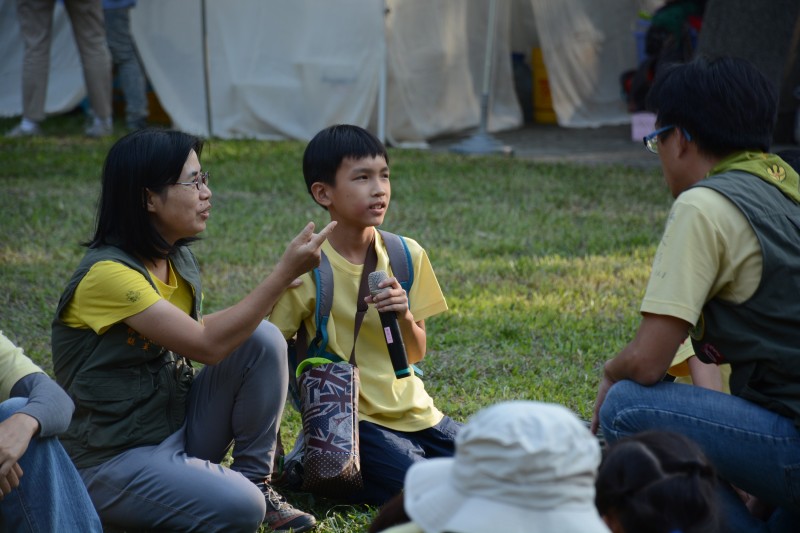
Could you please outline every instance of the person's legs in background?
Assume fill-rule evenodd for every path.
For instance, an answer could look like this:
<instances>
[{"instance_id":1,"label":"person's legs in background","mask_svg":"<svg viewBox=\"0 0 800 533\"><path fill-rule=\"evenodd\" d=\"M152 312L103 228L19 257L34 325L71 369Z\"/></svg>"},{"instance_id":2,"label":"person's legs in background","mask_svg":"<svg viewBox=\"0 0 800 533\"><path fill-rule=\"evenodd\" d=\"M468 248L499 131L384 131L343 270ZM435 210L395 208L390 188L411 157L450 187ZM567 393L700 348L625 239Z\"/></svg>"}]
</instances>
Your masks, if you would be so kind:
<instances>
[{"instance_id":1,"label":"person's legs in background","mask_svg":"<svg viewBox=\"0 0 800 533\"><path fill-rule=\"evenodd\" d=\"M100 137L112 134L112 71L111 56L106 38L104 18L101 0L65 0L64 3L71 22L82 65L84 78L93 115L93 122L86 130L86 135L93 137Z\"/></svg>"},{"instance_id":2,"label":"person's legs in background","mask_svg":"<svg viewBox=\"0 0 800 533\"><path fill-rule=\"evenodd\" d=\"M130 131L146 127L146 121L148 116L147 83L135 46L130 29L130 7L104 10L107 41L114 65L117 69L117 74L119 82L125 101L126 126Z\"/></svg>"},{"instance_id":3,"label":"person's legs in background","mask_svg":"<svg viewBox=\"0 0 800 533\"><path fill-rule=\"evenodd\" d=\"M5 135L12 137L37 135L41 133L39 124L45 117L45 101L48 82L52 25L55 0L17 0L17 15L24 47L22 78L23 117L20 123Z\"/></svg>"},{"instance_id":4,"label":"person's legs in background","mask_svg":"<svg viewBox=\"0 0 800 533\"><path fill-rule=\"evenodd\" d=\"M77 531L91 533L102 533L102 527L82 480L66 452L56 437L40 438L34 437L30 442L26 451L20 459L19 464L23 471L19 486L3 498L0 507L0 531L27 533L62 531ZM0 404L0 422L6 419L27 404L27 398L12 398Z\"/></svg>"}]
</instances>

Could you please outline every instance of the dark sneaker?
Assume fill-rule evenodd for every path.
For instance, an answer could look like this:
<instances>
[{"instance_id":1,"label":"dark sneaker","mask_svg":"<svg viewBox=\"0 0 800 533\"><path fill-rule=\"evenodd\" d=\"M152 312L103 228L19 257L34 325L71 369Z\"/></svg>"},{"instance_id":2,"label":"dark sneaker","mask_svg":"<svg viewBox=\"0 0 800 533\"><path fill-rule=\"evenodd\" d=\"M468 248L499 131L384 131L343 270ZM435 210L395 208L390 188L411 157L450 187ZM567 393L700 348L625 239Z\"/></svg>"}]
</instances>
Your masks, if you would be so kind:
<instances>
[{"instance_id":1,"label":"dark sneaker","mask_svg":"<svg viewBox=\"0 0 800 533\"><path fill-rule=\"evenodd\" d=\"M275 491L270 484L264 483L258 483L257 485L264 495L266 502L266 512L263 524L267 526L273 531L291 531L298 533L310 531L316 527L316 520L311 514L305 513L295 508L285 500L286 499Z\"/></svg>"}]
</instances>

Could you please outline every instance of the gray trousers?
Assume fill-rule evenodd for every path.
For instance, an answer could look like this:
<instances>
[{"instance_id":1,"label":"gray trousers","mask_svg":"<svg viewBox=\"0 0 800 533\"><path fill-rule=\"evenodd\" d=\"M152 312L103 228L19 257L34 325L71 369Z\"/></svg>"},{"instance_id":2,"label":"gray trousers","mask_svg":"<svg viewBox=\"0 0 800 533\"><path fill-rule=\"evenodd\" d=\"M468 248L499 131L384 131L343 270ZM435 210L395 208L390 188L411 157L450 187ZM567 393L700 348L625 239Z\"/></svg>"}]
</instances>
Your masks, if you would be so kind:
<instances>
[{"instance_id":1,"label":"gray trousers","mask_svg":"<svg viewBox=\"0 0 800 533\"><path fill-rule=\"evenodd\" d=\"M131 449L100 465L79 470L103 524L120 528L215 532L255 532L265 516L265 497L254 484L270 478L279 425L288 386L286 342L277 328L263 321L250 338L221 363L203 368L191 386L185 425L159 445ZM219 465L233 443L233 462L230 469Z\"/></svg>"},{"instance_id":2,"label":"gray trousers","mask_svg":"<svg viewBox=\"0 0 800 533\"><path fill-rule=\"evenodd\" d=\"M147 83L135 46L130 28L130 14L131 8L121 8L117 9L105 9L104 14L107 40L113 63L117 68L117 75L125 100L126 124L129 129L137 129L143 126L148 116Z\"/></svg>"},{"instance_id":3,"label":"gray trousers","mask_svg":"<svg viewBox=\"0 0 800 533\"><path fill-rule=\"evenodd\" d=\"M81 60L84 78L92 111L99 119L109 119L112 114L112 79L111 56L107 45L101 0L63 0L70 19ZM45 119L45 104L48 82L53 15L55 0L17 0L17 12L24 49L22 80L23 116L32 121L39 122Z\"/></svg>"}]
</instances>

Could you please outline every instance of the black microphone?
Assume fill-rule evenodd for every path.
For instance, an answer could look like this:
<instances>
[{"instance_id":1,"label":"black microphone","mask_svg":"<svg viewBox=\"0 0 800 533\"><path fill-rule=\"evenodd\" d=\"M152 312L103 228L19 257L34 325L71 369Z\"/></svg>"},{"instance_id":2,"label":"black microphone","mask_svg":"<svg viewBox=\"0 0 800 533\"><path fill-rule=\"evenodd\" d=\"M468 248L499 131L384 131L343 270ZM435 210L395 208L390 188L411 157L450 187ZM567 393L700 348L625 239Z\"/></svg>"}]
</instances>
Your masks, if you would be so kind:
<instances>
[{"instance_id":1,"label":"black microphone","mask_svg":"<svg viewBox=\"0 0 800 533\"><path fill-rule=\"evenodd\" d=\"M396 378L402 378L409 377L411 373L403 340L399 327L396 312L379 312L381 322L390 357L392 363ZM369 274L368 279L368 284L370 293L373 297L385 290L389 287L380 288L379 284L389 277L385 271L376 271Z\"/></svg>"}]
</instances>

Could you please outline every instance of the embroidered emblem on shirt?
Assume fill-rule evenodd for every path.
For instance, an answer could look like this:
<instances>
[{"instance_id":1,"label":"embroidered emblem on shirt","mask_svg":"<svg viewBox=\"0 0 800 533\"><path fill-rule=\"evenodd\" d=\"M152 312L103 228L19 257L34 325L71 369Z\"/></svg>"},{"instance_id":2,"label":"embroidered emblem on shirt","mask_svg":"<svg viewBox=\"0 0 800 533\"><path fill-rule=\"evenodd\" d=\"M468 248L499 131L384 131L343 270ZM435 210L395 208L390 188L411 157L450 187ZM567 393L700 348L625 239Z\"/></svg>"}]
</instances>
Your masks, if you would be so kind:
<instances>
[{"instance_id":1,"label":"embroidered emblem on shirt","mask_svg":"<svg viewBox=\"0 0 800 533\"><path fill-rule=\"evenodd\" d=\"M786 178L786 173L785 169L781 166L774 164L767 168L768 173L772 179L778 182L783 182Z\"/></svg>"},{"instance_id":2,"label":"embroidered emblem on shirt","mask_svg":"<svg viewBox=\"0 0 800 533\"><path fill-rule=\"evenodd\" d=\"M141 295L139 291L127 291L126 296L127 300L132 303L138 302L141 297Z\"/></svg>"}]
</instances>

